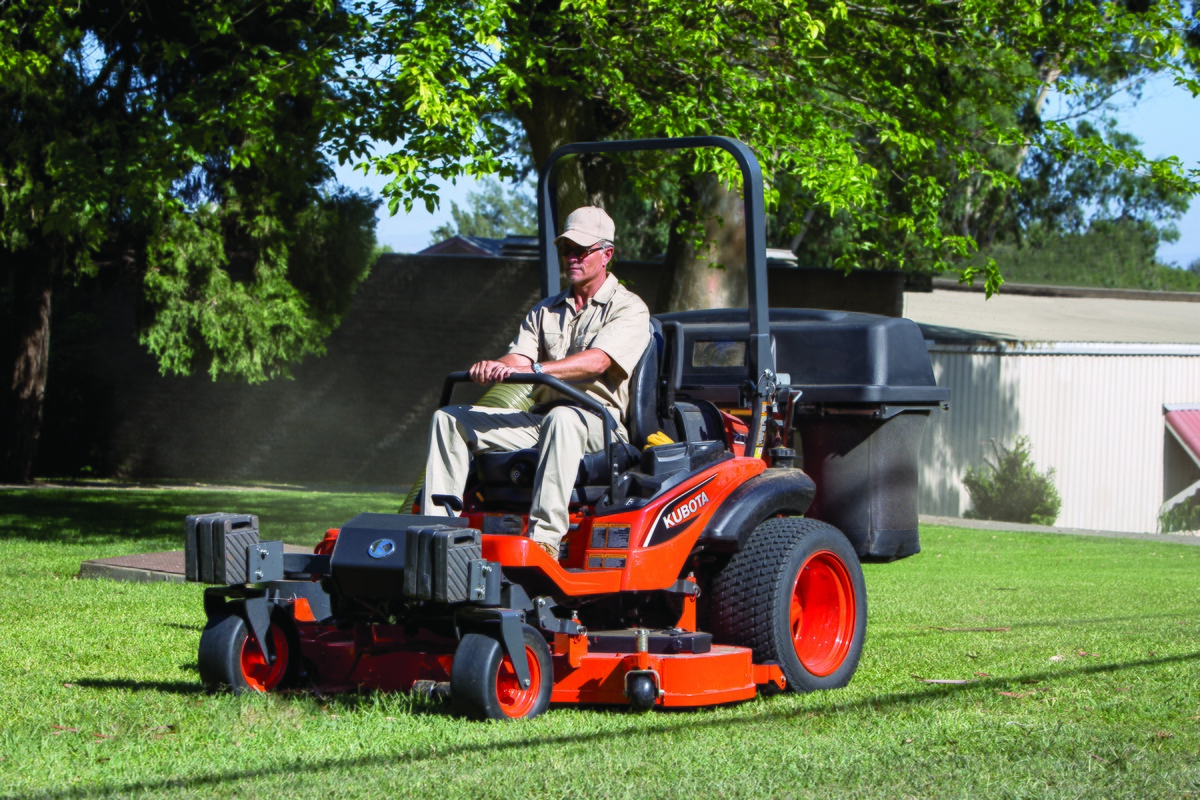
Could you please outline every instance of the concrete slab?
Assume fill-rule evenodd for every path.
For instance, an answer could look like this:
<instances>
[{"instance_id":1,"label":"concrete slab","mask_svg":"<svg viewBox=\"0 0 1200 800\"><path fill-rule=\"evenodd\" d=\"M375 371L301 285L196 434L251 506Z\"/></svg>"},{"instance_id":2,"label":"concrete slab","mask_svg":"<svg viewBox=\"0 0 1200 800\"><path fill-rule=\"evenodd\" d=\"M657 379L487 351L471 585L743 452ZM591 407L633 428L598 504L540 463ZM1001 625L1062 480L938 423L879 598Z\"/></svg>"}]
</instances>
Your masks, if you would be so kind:
<instances>
[{"instance_id":1,"label":"concrete slab","mask_svg":"<svg viewBox=\"0 0 1200 800\"><path fill-rule=\"evenodd\" d=\"M123 582L146 583L160 582L183 583L185 566L183 550L172 551L123 556L83 561L78 577L92 579L108 579ZM284 548L287 553L312 553L311 547L285 544Z\"/></svg>"},{"instance_id":2,"label":"concrete slab","mask_svg":"<svg viewBox=\"0 0 1200 800\"><path fill-rule=\"evenodd\" d=\"M1200 532L1169 534L1137 533L1068 528L988 520L983 520L926 515L919 515L919 522L923 525L934 525L986 530L1018 532L1032 532L1143 540L1200 546Z\"/></svg>"}]
</instances>

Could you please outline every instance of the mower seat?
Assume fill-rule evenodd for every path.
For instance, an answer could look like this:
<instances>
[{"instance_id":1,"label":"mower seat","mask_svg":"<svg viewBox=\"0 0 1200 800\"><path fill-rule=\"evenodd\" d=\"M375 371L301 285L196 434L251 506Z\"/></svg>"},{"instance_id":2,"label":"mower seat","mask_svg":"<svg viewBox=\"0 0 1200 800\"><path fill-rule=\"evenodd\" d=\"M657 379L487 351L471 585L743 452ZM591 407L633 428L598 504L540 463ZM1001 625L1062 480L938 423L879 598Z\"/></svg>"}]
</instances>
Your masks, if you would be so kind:
<instances>
[{"instance_id":1,"label":"mower seat","mask_svg":"<svg viewBox=\"0 0 1200 800\"><path fill-rule=\"evenodd\" d=\"M613 451L620 472L638 466L642 449L648 437L660 429L657 413L658 401L659 365L663 348L662 325L652 317L651 322L652 333L651 340L630 376L628 416L625 421L630 443L614 442ZM477 477L485 486L532 487L538 458L538 450L532 448L515 451L482 453L475 457ZM603 451L583 455L575 482L575 488L608 486L611 480L605 455ZM594 492L578 491L579 502L587 502Z\"/></svg>"}]
</instances>

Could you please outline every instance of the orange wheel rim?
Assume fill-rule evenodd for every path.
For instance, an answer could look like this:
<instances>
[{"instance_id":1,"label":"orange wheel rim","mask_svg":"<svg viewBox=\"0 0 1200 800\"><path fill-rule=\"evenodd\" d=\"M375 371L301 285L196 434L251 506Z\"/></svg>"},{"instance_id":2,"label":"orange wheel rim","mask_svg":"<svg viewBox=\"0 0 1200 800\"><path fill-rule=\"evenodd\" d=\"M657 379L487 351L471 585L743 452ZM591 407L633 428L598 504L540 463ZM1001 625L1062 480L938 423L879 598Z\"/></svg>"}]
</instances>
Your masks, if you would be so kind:
<instances>
[{"instance_id":1,"label":"orange wheel rim","mask_svg":"<svg viewBox=\"0 0 1200 800\"><path fill-rule=\"evenodd\" d=\"M520 718L528 715L536 705L541 689L541 665L534 650L526 645L526 655L529 666L530 684L528 688L521 687L512 660L508 655L504 656L499 668L497 678L497 699L501 709L506 716L513 718Z\"/></svg>"},{"instance_id":2,"label":"orange wheel rim","mask_svg":"<svg viewBox=\"0 0 1200 800\"><path fill-rule=\"evenodd\" d=\"M276 657L274 663L269 663L261 649L249 635L243 642L240 657L240 664L243 677L248 686L258 691L266 692L272 690L279 684L285 674L289 654L287 639L279 627L274 625L269 628L269 634Z\"/></svg>"},{"instance_id":3,"label":"orange wheel rim","mask_svg":"<svg viewBox=\"0 0 1200 800\"><path fill-rule=\"evenodd\" d=\"M837 555L829 551L820 551L812 555L805 561L798 574L792 591L790 611L790 629L796 654L806 670L815 676L822 677L831 674L841 666L849 652L855 629L856 609L853 584L845 564Z\"/></svg>"}]
</instances>

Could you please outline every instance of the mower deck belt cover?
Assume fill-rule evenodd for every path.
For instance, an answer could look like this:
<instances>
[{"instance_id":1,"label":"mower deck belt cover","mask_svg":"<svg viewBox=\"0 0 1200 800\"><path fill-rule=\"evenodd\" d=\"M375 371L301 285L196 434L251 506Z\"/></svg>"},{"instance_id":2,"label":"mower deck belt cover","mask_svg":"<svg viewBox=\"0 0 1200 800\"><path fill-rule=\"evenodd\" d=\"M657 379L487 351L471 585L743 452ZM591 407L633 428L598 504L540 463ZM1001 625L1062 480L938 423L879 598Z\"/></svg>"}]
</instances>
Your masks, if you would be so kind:
<instances>
[{"instance_id":1,"label":"mower deck belt cover","mask_svg":"<svg viewBox=\"0 0 1200 800\"><path fill-rule=\"evenodd\" d=\"M341 528L331 559L331 575L341 593L347 596L376 599L413 599L447 603L464 602L482 595L474 585L483 578L478 566L482 564L481 532L468 528L466 519L403 515L361 514ZM472 562L480 562L475 570L470 569Z\"/></svg>"},{"instance_id":2,"label":"mower deck belt cover","mask_svg":"<svg viewBox=\"0 0 1200 800\"><path fill-rule=\"evenodd\" d=\"M257 516L243 514L213 513L187 516L185 526L185 577L188 581L228 585L248 583L246 548L259 542L259 524Z\"/></svg>"}]
</instances>

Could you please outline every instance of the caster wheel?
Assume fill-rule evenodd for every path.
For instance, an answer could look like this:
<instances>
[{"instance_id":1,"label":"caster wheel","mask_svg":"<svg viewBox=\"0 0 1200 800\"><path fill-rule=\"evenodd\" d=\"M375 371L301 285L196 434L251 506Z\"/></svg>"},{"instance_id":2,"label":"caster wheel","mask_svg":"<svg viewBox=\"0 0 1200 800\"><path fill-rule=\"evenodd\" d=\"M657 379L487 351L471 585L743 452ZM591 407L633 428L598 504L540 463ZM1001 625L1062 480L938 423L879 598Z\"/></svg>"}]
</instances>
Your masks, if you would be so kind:
<instances>
[{"instance_id":1,"label":"caster wheel","mask_svg":"<svg viewBox=\"0 0 1200 800\"><path fill-rule=\"evenodd\" d=\"M550 649L544 637L530 625L523 625L522 630L530 676L530 686L520 686L512 661L497 638L481 633L468 633L463 636L455 653L451 667L450 696L455 713L474 719L515 719L536 717L549 707L553 683L553 674Z\"/></svg>"},{"instance_id":2,"label":"caster wheel","mask_svg":"<svg viewBox=\"0 0 1200 800\"><path fill-rule=\"evenodd\" d=\"M300 664L298 649L282 623L272 620L267 636L275 656L274 661L270 660L250 637L248 625L239 614L227 613L209 620L201 636L198 659L201 682L208 691L226 690L239 694L250 691L267 692L292 686L299 680Z\"/></svg>"},{"instance_id":3,"label":"caster wheel","mask_svg":"<svg viewBox=\"0 0 1200 800\"><path fill-rule=\"evenodd\" d=\"M639 713L651 710L656 703L658 695L657 684L650 675L639 674L628 677L626 693L632 710Z\"/></svg>"}]
</instances>

